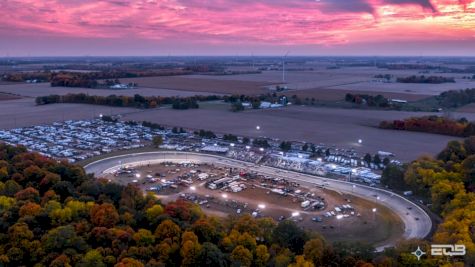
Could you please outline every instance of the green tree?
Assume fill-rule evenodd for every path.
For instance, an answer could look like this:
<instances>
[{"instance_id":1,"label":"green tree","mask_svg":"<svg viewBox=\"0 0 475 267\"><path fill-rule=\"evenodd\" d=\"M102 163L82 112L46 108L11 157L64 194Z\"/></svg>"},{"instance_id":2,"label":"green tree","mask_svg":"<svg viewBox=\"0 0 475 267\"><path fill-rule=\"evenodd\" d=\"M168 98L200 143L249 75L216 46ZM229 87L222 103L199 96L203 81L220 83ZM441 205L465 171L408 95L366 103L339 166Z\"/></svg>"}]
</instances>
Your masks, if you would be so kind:
<instances>
[{"instance_id":1,"label":"green tree","mask_svg":"<svg viewBox=\"0 0 475 267\"><path fill-rule=\"evenodd\" d=\"M148 220L153 223L156 223L159 218L159 216L163 214L164 211L162 206L158 204L156 204L146 210L146 213L145 213Z\"/></svg>"},{"instance_id":2,"label":"green tree","mask_svg":"<svg viewBox=\"0 0 475 267\"><path fill-rule=\"evenodd\" d=\"M18 192L23 189L22 188L21 185L20 185L16 182L13 180L9 180L4 183L3 193L2 191L1 194L11 197L12 197Z\"/></svg>"},{"instance_id":3,"label":"green tree","mask_svg":"<svg viewBox=\"0 0 475 267\"><path fill-rule=\"evenodd\" d=\"M199 253L196 260L196 266L203 266L222 267L227 266L226 260L224 255L218 247L212 243L207 242L203 243L202 248Z\"/></svg>"},{"instance_id":4,"label":"green tree","mask_svg":"<svg viewBox=\"0 0 475 267\"><path fill-rule=\"evenodd\" d=\"M252 108L255 109L259 109L261 105L261 101L258 99L256 99L252 101Z\"/></svg>"},{"instance_id":5,"label":"green tree","mask_svg":"<svg viewBox=\"0 0 475 267\"><path fill-rule=\"evenodd\" d=\"M139 229L135 234L134 232L133 238L138 246L144 246L153 245L155 242L155 237L150 230L144 229Z\"/></svg>"},{"instance_id":6,"label":"green tree","mask_svg":"<svg viewBox=\"0 0 475 267\"><path fill-rule=\"evenodd\" d=\"M103 262L104 259L100 252L97 250L94 249L87 252L77 266L80 267L106 267L107 265Z\"/></svg>"},{"instance_id":7,"label":"green tree","mask_svg":"<svg viewBox=\"0 0 475 267\"><path fill-rule=\"evenodd\" d=\"M244 109L244 108L243 104L239 101L238 101L234 103L232 103L231 107L231 111L236 112L243 111Z\"/></svg>"},{"instance_id":8,"label":"green tree","mask_svg":"<svg viewBox=\"0 0 475 267\"><path fill-rule=\"evenodd\" d=\"M288 220L284 220L278 224L273 233L273 237L272 238L274 242L299 254L303 252L303 248L308 239L309 239L307 233L295 224L295 222Z\"/></svg>"},{"instance_id":9,"label":"green tree","mask_svg":"<svg viewBox=\"0 0 475 267\"><path fill-rule=\"evenodd\" d=\"M155 147L158 148L163 144L163 137L160 135L156 135L158 136L154 136L152 142Z\"/></svg>"},{"instance_id":10,"label":"green tree","mask_svg":"<svg viewBox=\"0 0 475 267\"><path fill-rule=\"evenodd\" d=\"M373 159L373 163L377 166L378 166L382 163L380 158L378 154L375 154Z\"/></svg>"},{"instance_id":11,"label":"green tree","mask_svg":"<svg viewBox=\"0 0 475 267\"><path fill-rule=\"evenodd\" d=\"M439 153L437 157L440 160L447 161L460 162L464 160L467 156L467 154L464 146L462 142L456 141L450 141L444 150Z\"/></svg>"},{"instance_id":12,"label":"green tree","mask_svg":"<svg viewBox=\"0 0 475 267\"><path fill-rule=\"evenodd\" d=\"M43 246L46 251L55 252L61 252L65 250L70 248L79 251L83 251L87 249L87 244L82 237L78 236L73 226L68 225L66 226L60 226L51 230L45 235L43 236L42 240Z\"/></svg>"},{"instance_id":13,"label":"green tree","mask_svg":"<svg viewBox=\"0 0 475 267\"><path fill-rule=\"evenodd\" d=\"M279 146L282 151L287 152L291 149L291 142L282 141L280 145L281 146Z\"/></svg>"},{"instance_id":14,"label":"green tree","mask_svg":"<svg viewBox=\"0 0 475 267\"><path fill-rule=\"evenodd\" d=\"M366 163L369 167L372 162L372 158L370 154L368 153L364 156L363 161L366 162Z\"/></svg>"},{"instance_id":15,"label":"green tree","mask_svg":"<svg viewBox=\"0 0 475 267\"><path fill-rule=\"evenodd\" d=\"M247 266L247 267L251 266L253 258L252 254L249 250L242 246L237 246L232 252L230 256L233 266Z\"/></svg>"},{"instance_id":16,"label":"green tree","mask_svg":"<svg viewBox=\"0 0 475 267\"><path fill-rule=\"evenodd\" d=\"M405 172L405 167L397 164L389 164L384 168L381 179L381 183L390 187L391 188L397 189L399 190L403 190L406 186L404 178Z\"/></svg>"}]
</instances>

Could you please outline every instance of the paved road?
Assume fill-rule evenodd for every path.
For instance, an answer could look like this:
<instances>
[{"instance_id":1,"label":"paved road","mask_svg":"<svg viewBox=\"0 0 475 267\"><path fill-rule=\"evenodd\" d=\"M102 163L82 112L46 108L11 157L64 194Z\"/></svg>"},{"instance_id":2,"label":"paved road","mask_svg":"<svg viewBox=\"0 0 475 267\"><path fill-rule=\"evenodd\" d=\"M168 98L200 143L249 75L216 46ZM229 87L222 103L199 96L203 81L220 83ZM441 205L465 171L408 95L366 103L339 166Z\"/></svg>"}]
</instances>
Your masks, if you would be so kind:
<instances>
[{"instance_id":1,"label":"paved road","mask_svg":"<svg viewBox=\"0 0 475 267\"><path fill-rule=\"evenodd\" d=\"M105 173L109 173L120 168L121 164L134 165L141 165L152 164L167 161L176 161L181 162L185 161L215 164L219 164L232 167L252 169L262 174L280 177L290 180L318 185L326 184L327 189L334 190L342 193L351 194L371 201L376 202L389 208L399 216L404 224L404 232L402 238L406 239L417 238L425 238L430 232L432 226L432 222L428 214L417 205L403 197L390 191L357 184L289 171L285 171L280 169L255 164L214 155L188 152L154 152L136 153L111 157L93 162L85 166L86 173L92 173L99 177ZM387 247L396 245L389 242L379 246L376 250L380 251Z\"/></svg>"}]
</instances>

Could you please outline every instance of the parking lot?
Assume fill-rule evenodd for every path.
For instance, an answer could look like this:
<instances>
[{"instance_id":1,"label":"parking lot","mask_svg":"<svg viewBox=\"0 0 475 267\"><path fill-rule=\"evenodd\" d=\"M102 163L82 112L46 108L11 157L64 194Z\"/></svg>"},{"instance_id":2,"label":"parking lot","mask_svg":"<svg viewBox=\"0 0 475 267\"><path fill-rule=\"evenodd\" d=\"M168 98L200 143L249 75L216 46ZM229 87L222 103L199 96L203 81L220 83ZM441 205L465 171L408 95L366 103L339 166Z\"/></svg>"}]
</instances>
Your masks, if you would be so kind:
<instances>
[{"instance_id":1,"label":"parking lot","mask_svg":"<svg viewBox=\"0 0 475 267\"><path fill-rule=\"evenodd\" d=\"M239 136L236 142L225 141L222 134L210 139L200 137L190 130L162 127L150 127L134 122L124 122L119 120L115 122L105 121L101 118L89 120L82 120L58 122L48 125L41 125L0 131L0 140L16 145L22 145L33 151L38 152L46 156L61 159L66 159L72 162L80 161L119 150L137 149L146 146L150 146L153 136L162 135L164 142L160 148L168 150L200 152L223 155L227 157L268 166L310 174L362 182L373 185L378 185L381 176L377 171L381 166L369 165L362 160L362 155L358 155L354 150L346 150L319 144L314 147L314 151L327 152L319 157L312 156L313 152L303 149L305 143L293 142L290 151L284 152L279 148L280 141L275 139L266 139L269 145L265 148L249 143L244 144L243 138Z\"/></svg>"},{"instance_id":2,"label":"parking lot","mask_svg":"<svg viewBox=\"0 0 475 267\"><path fill-rule=\"evenodd\" d=\"M31 150L36 151L46 156L58 158L67 159L73 162L113 151L113 150L124 149L124 150L142 147L151 141L153 136L160 133L149 128L138 125L128 125L124 123L112 123L106 122L100 119L84 120L59 122L48 125L43 125L0 131L0 139L12 144L17 144L22 145Z\"/></svg>"}]
</instances>

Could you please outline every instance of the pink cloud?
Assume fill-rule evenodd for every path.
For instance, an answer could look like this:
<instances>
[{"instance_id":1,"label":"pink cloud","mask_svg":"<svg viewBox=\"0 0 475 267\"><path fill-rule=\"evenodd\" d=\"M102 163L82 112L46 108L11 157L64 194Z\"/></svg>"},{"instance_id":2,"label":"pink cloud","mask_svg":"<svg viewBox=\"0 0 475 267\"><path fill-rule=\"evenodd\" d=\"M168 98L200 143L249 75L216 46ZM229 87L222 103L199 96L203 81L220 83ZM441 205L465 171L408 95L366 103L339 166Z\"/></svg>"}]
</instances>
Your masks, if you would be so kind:
<instances>
[{"instance_id":1,"label":"pink cloud","mask_svg":"<svg viewBox=\"0 0 475 267\"><path fill-rule=\"evenodd\" d=\"M257 45L261 44L296 45L321 45L330 46L364 41L397 40L429 40L436 39L449 40L460 35L475 36L475 12L474 1L462 0L347 0L343 1L275 0L246 0L236 1L214 0L105 0L101 1L91 0L13 0L0 2L0 37L15 36L27 37L31 36L75 38L118 39L125 38L154 41L158 44L180 42L221 45Z\"/></svg>"}]
</instances>

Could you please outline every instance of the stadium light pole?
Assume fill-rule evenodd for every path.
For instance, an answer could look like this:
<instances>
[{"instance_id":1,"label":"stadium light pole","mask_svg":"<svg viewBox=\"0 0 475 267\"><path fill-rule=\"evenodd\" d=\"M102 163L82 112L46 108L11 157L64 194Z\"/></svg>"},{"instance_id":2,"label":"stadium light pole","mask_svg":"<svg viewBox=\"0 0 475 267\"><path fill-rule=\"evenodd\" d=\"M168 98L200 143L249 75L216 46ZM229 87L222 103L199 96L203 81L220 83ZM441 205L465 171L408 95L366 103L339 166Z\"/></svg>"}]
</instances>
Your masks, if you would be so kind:
<instances>
[{"instance_id":1,"label":"stadium light pole","mask_svg":"<svg viewBox=\"0 0 475 267\"><path fill-rule=\"evenodd\" d=\"M341 223L340 222L343 217L344 216L340 214L336 216L338 226L338 230L340 230L341 227L340 226Z\"/></svg>"}]
</instances>

